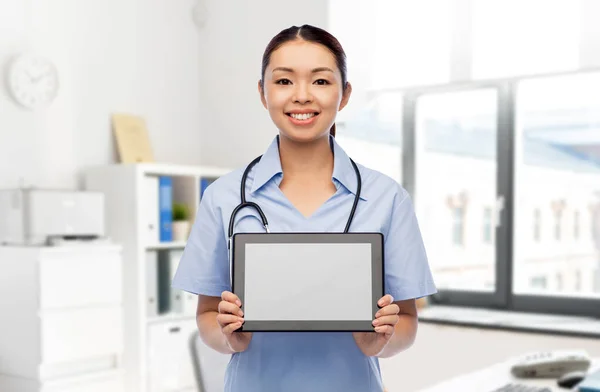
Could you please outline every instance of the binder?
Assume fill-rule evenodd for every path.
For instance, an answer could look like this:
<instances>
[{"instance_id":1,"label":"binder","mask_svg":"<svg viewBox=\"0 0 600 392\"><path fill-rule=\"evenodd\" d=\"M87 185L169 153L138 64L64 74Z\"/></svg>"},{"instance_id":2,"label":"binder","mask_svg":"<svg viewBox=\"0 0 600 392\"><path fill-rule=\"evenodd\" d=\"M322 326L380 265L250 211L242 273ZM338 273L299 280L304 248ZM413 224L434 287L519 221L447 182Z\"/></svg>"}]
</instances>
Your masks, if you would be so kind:
<instances>
[{"instance_id":1,"label":"binder","mask_svg":"<svg viewBox=\"0 0 600 392\"><path fill-rule=\"evenodd\" d=\"M160 229L159 198L159 178L155 176L145 176L142 182L142 190L143 194L142 198L143 202L142 207L142 211L144 222L144 239L147 244L154 244L160 242L159 227Z\"/></svg>"},{"instance_id":2,"label":"binder","mask_svg":"<svg viewBox=\"0 0 600 392\"><path fill-rule=\"evenodd\" d=\"M180 290L173 288L171 283L177 270L178 265L182 255L183 251L179 250L160 250L158 253L158 266L159 304L159 313L165 313L182 314L183 310L184 292Z\"/></svg>"},{"instance_id":3,"label":"binder","mask_svg":"<svg viewBox=\"0 0 600 392\"><path fill-rule=\"evenodd\" d=\"M180 261L184 251L178 250L170 250L168 253L169 268L169 272L170 302L170 311L179 314L183 313L184 292L178 289L172 287L170 283L171 283L177 270Z\"/></svg>"},{"instance_id":4,"label":"binder","mask_svg":"<svg viewBox=\"0 0 600 392\"><path fill-rule=\"evenodd\" d=\"M216 179L216 178L207 177L204 177L200 178L200 199L202 199L204 192L209 185L213 183Z\"/></svg>"},{"instance_id":5,"label":"binder","mask_svg":"<svg viewBox=\"0 0 600 392\"><path fill-rule=\"evenodd\" d=\"M158 315L159 311L158 270L158 258L157 251L151 250L146 252L146 275L147 279L146 284L146 307L147 317L154 317Z\"/></svg>"},{"instance_id":6,"label":"binder","mask_svg":"<svg viewBox=\"0 0 600 392\"><path fill-rule=\"evenodd\" d=\"M159 208L160 230L160 242L168 242L172 241L172 207L173 201L172 177L162 176L159 179Z\"/></svg>"}]
</instances>

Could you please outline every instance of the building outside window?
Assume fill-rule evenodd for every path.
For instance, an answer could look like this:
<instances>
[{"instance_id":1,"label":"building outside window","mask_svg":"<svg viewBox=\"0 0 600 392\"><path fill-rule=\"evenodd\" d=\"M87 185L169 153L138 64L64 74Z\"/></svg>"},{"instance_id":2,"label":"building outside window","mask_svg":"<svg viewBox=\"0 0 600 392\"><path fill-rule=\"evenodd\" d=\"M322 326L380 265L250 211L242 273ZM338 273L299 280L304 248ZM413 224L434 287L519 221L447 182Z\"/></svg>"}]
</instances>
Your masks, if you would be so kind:
<instances>
[{"instance_id":1,"label":"building outside window","mask_svg":"<svg viewBox=\"0 0 600 392\"><path fill-rule=\"evenodd\" d=\"M540 242L541 236L541 213L540 209L535 209L534 212L534 218L533 233L534 241L536 242Z\"/></svg>"},{"instance_id":2,"label":"building outside window","mask_svg":"<svg viewBox=\"0 0 600 392\"><path fill-rule=\"evenodd\" d=\"M489 245L492 241L492 209L488 207L486 207L485 209L484 207L483 220L483 242Z\"/></svg>"},{"instance_id":3,"label":"building outside window","mask_svg":"<svg viewBox=\"0 0 600 392\"><path fill-rule=\"evenodd\" d=\"M580 224L579 219L579 211L575 211L573 217L573 237L575 240L579 239L579 235L580 231L579 228Z\"/></svg>"},{"instance_id":4,"label":"building outside window","mask_svg":"<svg viewBox=\"0 0 600 392\"><path fill-rule=\"evenodd\" d=\"M460 246L464 245L464 207L454 207L453 210L452 238L452 241L454 245Z\"/></svg>"}]
</instances>

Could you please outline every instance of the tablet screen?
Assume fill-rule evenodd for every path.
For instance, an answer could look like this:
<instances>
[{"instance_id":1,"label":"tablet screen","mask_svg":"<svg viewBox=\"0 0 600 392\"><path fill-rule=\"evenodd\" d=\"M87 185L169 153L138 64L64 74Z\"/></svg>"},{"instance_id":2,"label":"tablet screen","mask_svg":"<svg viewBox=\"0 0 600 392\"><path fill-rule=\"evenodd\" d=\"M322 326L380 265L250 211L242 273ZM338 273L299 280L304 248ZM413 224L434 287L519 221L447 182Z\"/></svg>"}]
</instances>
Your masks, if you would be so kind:
<instances>
[{"instance_id":1,"label":"tablet screen","mask_svg":"<svg viewBox=\"0 0 600 392\"><path fill-rule=\"evenodd\" d=\"M245 250L244 317L246 321L263 321L270 320L291 321L314 320L330 321L343 320L371 320L373 315L372 270L372 254L371 243L246 243Z\"/></svg>"}]
</instances>

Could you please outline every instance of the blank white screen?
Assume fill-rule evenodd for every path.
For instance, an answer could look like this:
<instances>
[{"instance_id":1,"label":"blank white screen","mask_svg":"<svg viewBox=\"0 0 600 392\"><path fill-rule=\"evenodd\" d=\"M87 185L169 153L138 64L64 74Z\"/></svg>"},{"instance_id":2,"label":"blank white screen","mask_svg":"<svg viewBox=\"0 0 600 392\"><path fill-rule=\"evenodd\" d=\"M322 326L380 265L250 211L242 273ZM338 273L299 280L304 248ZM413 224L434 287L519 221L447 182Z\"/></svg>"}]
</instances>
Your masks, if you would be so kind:
<instances>
[{"instance_id":1,"label":"blank white screen","mask_svg":"<svg viewBox=\"0 0 600 392\"><path fill-rule=\"evenodd\" d=\"M271 320L306 320L321 321L344 320L372 320L372 294L371 243L344 243L282 244L245 244L245 263L244 318L248 321Z\"/></svg>"}]
</instances>

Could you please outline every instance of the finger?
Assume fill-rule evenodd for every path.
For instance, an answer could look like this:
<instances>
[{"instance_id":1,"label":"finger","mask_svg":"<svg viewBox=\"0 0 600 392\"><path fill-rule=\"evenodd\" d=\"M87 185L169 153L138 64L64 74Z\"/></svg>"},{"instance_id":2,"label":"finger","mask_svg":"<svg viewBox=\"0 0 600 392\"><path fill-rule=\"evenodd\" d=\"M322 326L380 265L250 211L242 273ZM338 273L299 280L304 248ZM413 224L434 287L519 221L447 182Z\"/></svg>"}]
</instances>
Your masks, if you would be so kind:
<instances>
[{"instance_id":1,"label":"finger","mask_svg":"<svg viewBox=\"0 0 600 392\"><path fill-rule=\"evenodd\" d=\"M238 296L228 291L224 291L221 296L222 300L225 301L236 304L239 307L241 307L241 302L238 297Z\"/></svg>"},{"instance_id":2,"label":"finger","mask_svg":"<svg viewBox=\"0 0 600 392\"><path fill-rule=\"evenodd\" d=\"M236 305L226 301L221 301L218 306L218 310L220 314L226 313L233 314L238 316L243 317L243 311L237 306Z\"/></svg>"},{"instance_id":3,"label":"finger","mask_svg":"<svg viewBox=\"0 0 600 392\"><path fill-rule=\"evenodd\" d=\"M394 327L399 321L399 316L397 315L391 315L387 316L383 316L378 318L373 321L373 325L376 326L381 326L388 325Z\"/></svg>"},{"instance_id":4,"label":"finger","mask_svg":"<svg viewBox=\"0 0 600 392\"><path fill-rule=\"evenodd\" d=\"M223 328L228 325L233 323L244 322L243 318L230 314L218 314L216 318L217 321L220 327Z\"/></svg>"},{"instance_id":5,"label":"finger","mask_svg":"<svg viewBox=\"0 0 600 392\"><path fill-rule=\"evenodd\" d=\"M233 333L234 331L238 329L242 326L242 322L236 322L238 323L233 323L228 325L222 329L223 333L227 335L229 335Z\"/></svg>"},{"instance_id":6,"label":"finger","mask_svg":"<svg viewBox=\"0 0 600 392\"><path fill-rule=\"evenodd\" d=\"M378 301L378 305L381 307L384 307L391 304L393 301L393 297L389 294L388 294L384 296Z\"/></svg>"},{"instance_id":7,"label":"finger","mask_svg":"<svg viewBox=\"0 0 600 392\"><path fill-rule=\"evenodd\" d=\"M387 315L394 315L399 314L400 309L398 305L396 304L393 304L386 306L381 309L377 312L375 316L376 318Z\"/></svg>"},{"instance_id":8,"label":"finger","mask_svg":"<svg viewBox=\"0 0 600 392\"><path fill-rule=\"evenodd\" d=\"M375 332L379 333L388 337L392 336L394 332L394 328L393 327L388 325L383 325L385 326L379 326L375 328Z\"/></svg>"}]
</instances>

